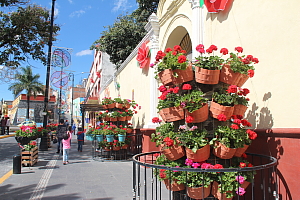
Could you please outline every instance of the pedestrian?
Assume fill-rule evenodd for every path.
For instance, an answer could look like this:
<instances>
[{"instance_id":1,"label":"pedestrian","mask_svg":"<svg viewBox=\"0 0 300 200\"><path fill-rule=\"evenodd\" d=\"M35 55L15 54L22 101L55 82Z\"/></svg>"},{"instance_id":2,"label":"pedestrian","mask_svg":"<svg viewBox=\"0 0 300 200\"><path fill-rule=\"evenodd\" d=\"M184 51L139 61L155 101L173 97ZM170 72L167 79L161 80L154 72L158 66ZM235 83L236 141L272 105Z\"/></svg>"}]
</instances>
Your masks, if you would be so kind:
<instances>
[{"instance_id":1,"label":"pedestrian","mask_svg":"<svg viewBox=\"0 0 300 200\"><path fill-rule=\"evenodd\" d=\"M69 123L67 119L65 122L65 124L67 127L68 128L69 127Z\"/></svg>"},{"instance_id":2,"label":"pedestrian","mask_svg":"<svg viewBox=\"0 0 300 200\"><path fill-rule=\"evenodd\" d=\"M68 156L69 158L69 151L71 147L72 130L70 126L68 129L69 129L63 136L62 142L63 146L63 165L65 165L69 163Z\"/></svg>"},{"instance_id":3,"label":"pedestrian","mask_svg":"<svg viewBox=\"0 0 300 200\"><path fill-rule=\"evenodd\" d=\"M10 119L8 116L6 119L6 123L7 135L9 135L10 123Z\"/></svg>"},{"instance_id":4,"label":"pedestrian","mask_svg":"<svg viewBox=\"0 0 300 200\"><path fill-rule=\"evenodd\" d=\"M75 122L72 127L72 132L73 130L74 135L76 135L76 127Z\"/></svg>"},{"instance_id":5,"label":"pedestrian","mask_svg":"<svg viewBox=\"0 0 300 200\"><path fill-rule=\"evenodd\" d=\"M84 140L84 131L78 131L77 135L78 147L78 151L81 152L82 152L82 148Z\"/></svg>"},{"instance_id":6,"label":"pedestrian","mask_svg":"<svg viewBox=\"0 0 300 200\"><path fill-rule=\"evenodd\" d=\"M0 122L1 124L1 135L4 135L5 133L6 121L4 117L3 116Z\"/></svg>"},{"instance_id":7,"label":"pedestrian","mask_svg":"<svg viewBox=\"0 0 300 200\"><path fill-rule=\"evenodd\" d=\"M60 153L62 143L63 135L67 133L67 127L64 123L64 119L60 119L59 124L57 127L57 152L55 153Z\"/></svg>"}]
</instances>

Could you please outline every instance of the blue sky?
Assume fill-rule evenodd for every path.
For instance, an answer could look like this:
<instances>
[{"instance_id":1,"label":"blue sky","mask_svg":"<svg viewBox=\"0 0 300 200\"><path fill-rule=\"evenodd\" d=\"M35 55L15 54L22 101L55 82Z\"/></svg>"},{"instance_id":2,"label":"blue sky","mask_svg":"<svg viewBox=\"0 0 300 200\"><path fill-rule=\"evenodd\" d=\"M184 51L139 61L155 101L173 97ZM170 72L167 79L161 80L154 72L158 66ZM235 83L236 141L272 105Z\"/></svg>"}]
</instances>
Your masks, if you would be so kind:
<instances>
[{"instance_id":1,"label":"blue sky","mask_svg":"<svg viewBox=\"0 0 300 200\"><path fill-rule=\"evenodd\" d=\"M58 36L58 40L53 44L54 48L57 47L68 48L72 50L71 55L71 64L66 70L74 71L75 77L75 85L79 83L81 79L86 78L89 74L87 73L82 74L81 72L89 72L91 66L93 61L93 51L88 50L93 42L99 38L102 31L105 30L104 26L112 25L116 19L121 14L126 14L126 11L130 13L137 8L136 0L55 0L55 23L61 25L61 30ZM41 75L40 82L44 84L46 83L46 67L35 61L30 61L30 64L33 65L33 73ZM7 89L9 85L2 82L0 86L4 89L0 97L6 100L13 100L13 94ZM30 0L30 3L38 4L51 10L52 0ZM48 47L45 50L47 53ZM26 62L25 64L21 66L26 66Z\"/></svg>"}]
</instances>

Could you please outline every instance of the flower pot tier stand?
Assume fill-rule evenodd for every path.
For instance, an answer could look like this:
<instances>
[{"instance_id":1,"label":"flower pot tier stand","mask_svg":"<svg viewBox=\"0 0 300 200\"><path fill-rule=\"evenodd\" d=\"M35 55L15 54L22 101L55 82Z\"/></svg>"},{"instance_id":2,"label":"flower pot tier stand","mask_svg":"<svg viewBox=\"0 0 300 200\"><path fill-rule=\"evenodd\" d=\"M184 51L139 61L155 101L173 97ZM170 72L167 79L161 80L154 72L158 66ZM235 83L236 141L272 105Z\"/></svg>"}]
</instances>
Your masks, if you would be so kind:
<instances>
[{"instance_id":1,"label":"flower pot tier stand","mask_svg":"<svg viewBox=\"0 0 300 200\"><path fill-rule=\"evenodd\" d=\"M32 166L37 163L38 159L38 147L35 147L29 151L22 150L21 154L22 156L22 165L25 166Z\"/></svg>"}]
</instances>

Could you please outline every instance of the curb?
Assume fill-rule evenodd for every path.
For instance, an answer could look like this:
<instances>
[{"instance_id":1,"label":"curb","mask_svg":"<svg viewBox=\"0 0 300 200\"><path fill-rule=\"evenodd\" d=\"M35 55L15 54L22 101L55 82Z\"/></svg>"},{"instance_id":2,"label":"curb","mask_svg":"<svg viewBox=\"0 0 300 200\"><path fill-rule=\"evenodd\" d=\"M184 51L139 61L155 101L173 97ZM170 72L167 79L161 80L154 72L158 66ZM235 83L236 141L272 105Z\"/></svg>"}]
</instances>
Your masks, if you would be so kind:
<instances>
[{"instance_id":1,"label":"curb","mask_svg":"<svg viewBox=\"0 0 300 200\"><path fill-rule=\"evenodd\" d=\"M15 135L16 134L11 134L9 135L4 135L0 136L0 140L1 139L9 137L14 137Z\"/></svg>"}]
</instances>

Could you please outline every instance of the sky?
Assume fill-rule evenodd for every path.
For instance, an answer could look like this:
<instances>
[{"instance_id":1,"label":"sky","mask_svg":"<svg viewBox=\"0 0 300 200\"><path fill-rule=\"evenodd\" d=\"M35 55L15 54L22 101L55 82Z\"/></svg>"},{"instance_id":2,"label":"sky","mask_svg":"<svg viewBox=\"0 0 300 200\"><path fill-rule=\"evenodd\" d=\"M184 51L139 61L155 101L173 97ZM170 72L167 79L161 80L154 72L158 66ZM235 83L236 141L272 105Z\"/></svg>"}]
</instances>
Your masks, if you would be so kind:
<instances>
[{"instance_id":1,"label":"sky","mask_svg":"<svg viewBox=\"0 0 300 200\"><path fill-rule=\"evenodd\" d=\"M58 40L53 43L53 50L59 47L59 48L68 49L71 56L71 62L69 66L65 68L66 72L72 72L74 75L74 85L79 84L83 78L87 78L93 61L93 51L89 50L94 41L100 37L102 31L107 30L105 26L113 25L114 22L119 15L122 14L130 13L137 8L136 0L55 0L55 23L61 26L61 29L57 38ZM29 61L30 64L33 65L32 69L34 74L40 74L40 81L42 84L46 84L46 75L47 67L35 61ZM0 80L0 87L3 89L0 94L0 98L6 100L13 100L14 98L12 92L8 90L9 84L5 83ZM51 11L52 0L30 0L30 3L34 3L43 7L45 7ZM56 71L60 71L56 68L51 68L51 74ZM8 8L2 8L0 9L9 12ZM24 62L23 67L28 65ZM48 49L48 45L45 50L45 53Z\"/></svg>"}]
</instances>

